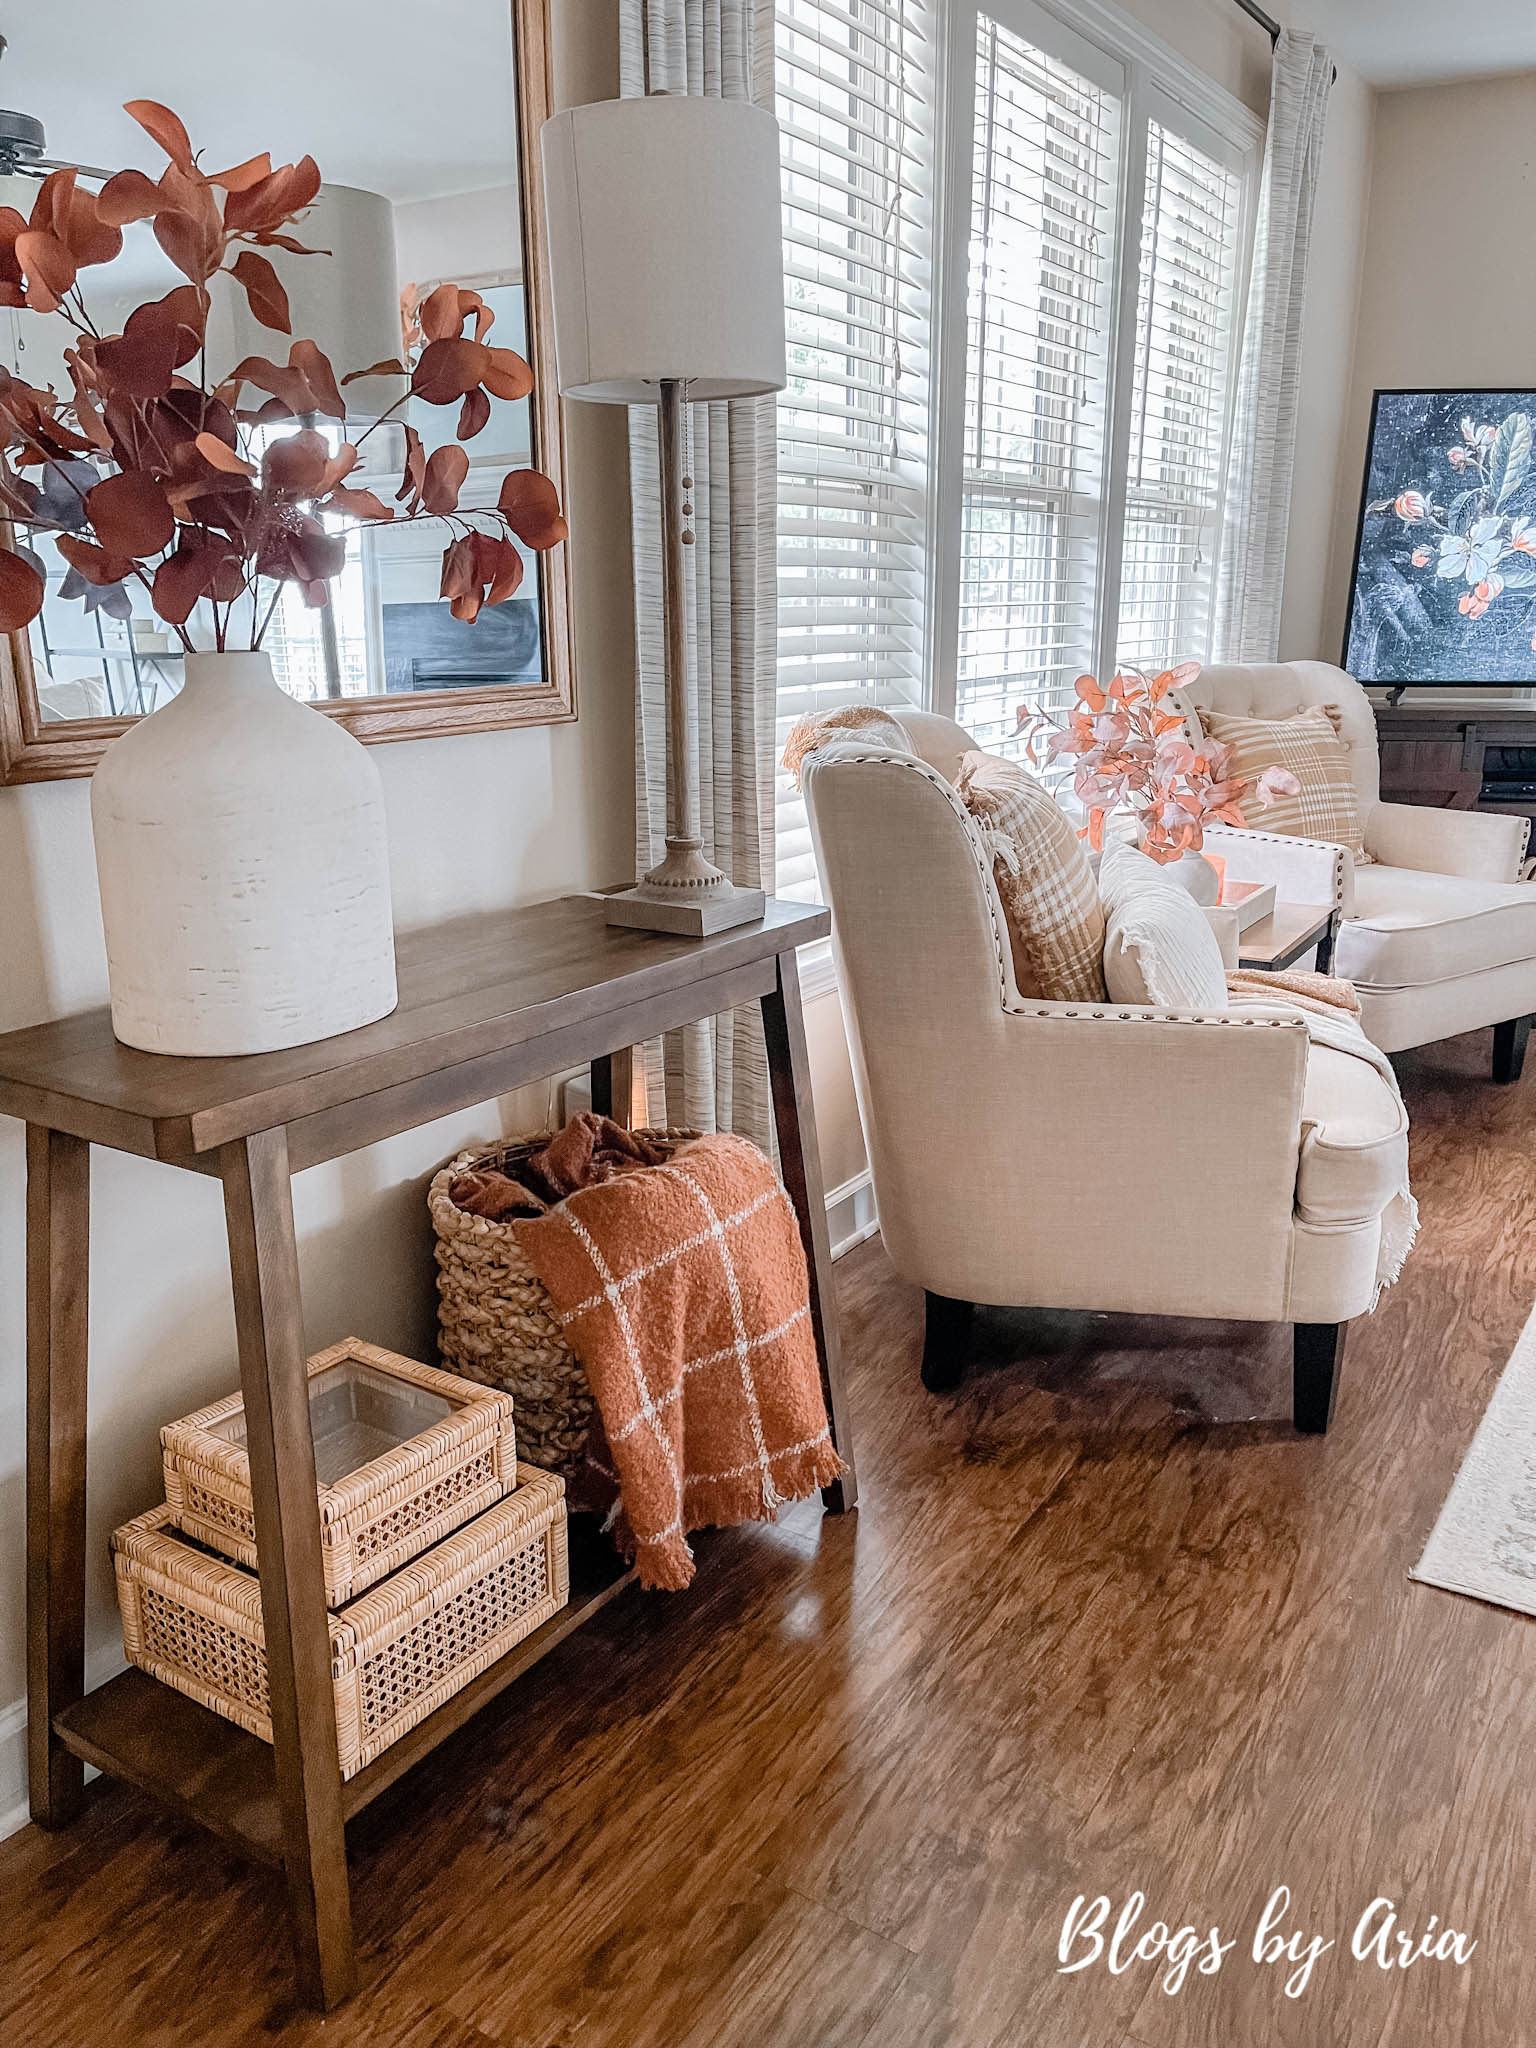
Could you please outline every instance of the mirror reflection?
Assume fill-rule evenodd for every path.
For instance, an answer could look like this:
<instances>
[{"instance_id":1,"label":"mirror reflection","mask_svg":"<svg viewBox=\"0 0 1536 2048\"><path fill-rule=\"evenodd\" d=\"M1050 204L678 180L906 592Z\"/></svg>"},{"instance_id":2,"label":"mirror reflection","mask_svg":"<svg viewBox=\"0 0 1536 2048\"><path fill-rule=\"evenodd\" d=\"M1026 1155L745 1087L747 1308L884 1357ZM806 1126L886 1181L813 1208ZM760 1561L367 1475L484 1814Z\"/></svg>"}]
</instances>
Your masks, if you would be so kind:
<instances>
[{"instance_id":1,"label":"mirror reflection","mask_svg":"<svg viewBox=\"0 0 1536 2048\"><path fill-rule=\"evenodd\" d=\"M446 278L479 291L495 316L493 342L528 354L516 83L509 0L434 0L429 27L408 0L269 3L229 76L201 46L197 0L124 10L119 0L78 0L71 7L27 12L14 27L0 69L0 101L18 112L0 117L0 203L29 213L43 168L77 162L84 182L130 167L158 176L164 157L122 110L123 100L150 96L176 109L208 163L229 164L268 147L279 161L314 155L326 182L303 228L305 243L330 255L269 251L290 300L292 337L312 337L341 371L402 356L402 310ZM328 606L308 607L298 584L281 585L264 643L283 686L308 701L404 697L493 686L547 687L550 667L538 557L525 551L522 587L471 623L454 619L439 592L445 531L437 522L393 528L325 513L326 527L346 537L347 559ZM136 583L91 590L60 556L49 533L17 528L46 566L47 598L27 637L38 710L45 723L149 713L180 687L182 648ZM429 451L455 438L456 410L404 397L404 379L381 376L348 384L345 435L362 453L348 485L394 500L409 424ZM134 307L184 282L143 221L129 226L115 261L80 273L86 309L100 334L118 333ZM490 420L471 442L462 509L493 505L503 475L534 460L531 401L491 398ZM232 278L216 278L208 331L209 371L218 378L249 354L285 359L290 339L261 325ZM25 309L0 307L0 362L29 382L69 390L63 323ZM339 422L315 420L334 446L344 437Z\"/></svg>"}]
</instances>

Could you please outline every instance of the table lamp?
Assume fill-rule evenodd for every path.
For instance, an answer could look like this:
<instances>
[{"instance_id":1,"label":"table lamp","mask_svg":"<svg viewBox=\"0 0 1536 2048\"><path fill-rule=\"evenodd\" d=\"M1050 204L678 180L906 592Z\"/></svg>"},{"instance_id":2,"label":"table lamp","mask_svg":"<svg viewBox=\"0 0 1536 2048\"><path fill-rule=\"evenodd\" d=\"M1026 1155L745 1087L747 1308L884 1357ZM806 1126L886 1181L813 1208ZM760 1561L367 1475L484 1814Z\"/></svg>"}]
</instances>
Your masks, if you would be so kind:
<instances>
[{"instance_id":1,"label":"table lamp","mask_svg":"<svg viewBox=\"0 0 1536 2048\"><path fill-rule=\"evenodd\" d=\"M609 899L608 922L699 937L758 918L766 905L763 890L738 888L705 858L689 736L689 689L684 550L690 543L681 455L682 408L688 403L767 394L786 384L778 125L770 113L748 102L699 96L657 94L574 107L546 122L541 136L558 384L567 399L659 406L668 796L665 858L634 888Z\"/></svg>"}]
</instances>

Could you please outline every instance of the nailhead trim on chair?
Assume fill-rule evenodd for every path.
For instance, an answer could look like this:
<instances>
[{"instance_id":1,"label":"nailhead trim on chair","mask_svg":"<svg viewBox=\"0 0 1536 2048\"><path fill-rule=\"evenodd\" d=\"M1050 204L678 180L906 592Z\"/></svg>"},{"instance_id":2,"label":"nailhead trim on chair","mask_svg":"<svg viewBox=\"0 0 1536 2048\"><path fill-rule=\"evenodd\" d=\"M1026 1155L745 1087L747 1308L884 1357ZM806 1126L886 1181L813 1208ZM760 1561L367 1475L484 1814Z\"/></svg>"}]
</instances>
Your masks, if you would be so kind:
<instances>
[{"instance_id":1,"label":"nailhead trim on chair","mask_svg":"<svg viewBox=\"0 0 1536 2048\"><path fill-rule=\"evenodd\" d=\"M1023 1017L1080 1019L1086 1021L1133 1021L1306 1030L1304 1020L1212 1013L1141 1010L1082 1010L1074 1006L1025 1007L1021 1000L1010 996L1005 961L1011 958L1006 931L1002 923L990 861L973 820L949 782L928 763L918 758L889 753L869 754L839 750L823 765L872 764L915 770L939 789L966 831L966 838L981 877L993 935L1001 1004L1006 1014ZM802 778L816 769L817 757L813 752L802 767ZM1342 851L1336 864L1342 875Z\"/></svg>"},{"instance_id":2,"label":"nailhead trim on chair","mask_svg":"<svg viewBox=\"0 0 1536 2048\"><path fill-rule=\"evenodd\" d=\"M1150 1009L1117 1011L1113 1012L1098 1010L1087 1012L1061 1005L1046 1007L1024 1007L1019 1004L1006 1005L1009 1015L1046 1019L1052 1018L1091 1021L1126 1021L1191 1024L1208 1026L1306 1029L1303 1018L1258 1017L1245 1014L1191 1012L1170 1012Z\"/></svg>"},{"instance_id":3,"label":"nailhead trim on chair","mask_svg":"<svg viewBox=\"0 0 1536 2048\"><path fill-rule=\"evenodd\" d=\"M1266 833L1255 828L1245 827L1243 833L1244 838L1284 846L1306 845L1331 848L1333 855L1333 907L1336 911L1342 909L1345 849L1332 842L1316 840L1297 834Z\"/></svg>"}]
</instances>

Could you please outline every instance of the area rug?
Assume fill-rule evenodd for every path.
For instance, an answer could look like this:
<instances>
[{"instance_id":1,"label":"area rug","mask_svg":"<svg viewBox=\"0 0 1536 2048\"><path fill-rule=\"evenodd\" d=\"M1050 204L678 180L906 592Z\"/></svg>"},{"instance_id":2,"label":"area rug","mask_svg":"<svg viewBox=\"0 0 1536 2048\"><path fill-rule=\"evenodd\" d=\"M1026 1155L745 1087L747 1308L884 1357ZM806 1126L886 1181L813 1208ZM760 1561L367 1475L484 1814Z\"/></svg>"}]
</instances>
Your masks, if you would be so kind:
<instances>
[{"instance_id":1,"label":"area rug","mask_svg":"<svg viewBox=\"0 0 1536 2048\"><path fill-rule=\"evenodd\" d=\"M1536 1615L1536 1315L1535 1311L1523 1329L1412 1578L1417 1581Z\"/></svg>"}]
</instances>

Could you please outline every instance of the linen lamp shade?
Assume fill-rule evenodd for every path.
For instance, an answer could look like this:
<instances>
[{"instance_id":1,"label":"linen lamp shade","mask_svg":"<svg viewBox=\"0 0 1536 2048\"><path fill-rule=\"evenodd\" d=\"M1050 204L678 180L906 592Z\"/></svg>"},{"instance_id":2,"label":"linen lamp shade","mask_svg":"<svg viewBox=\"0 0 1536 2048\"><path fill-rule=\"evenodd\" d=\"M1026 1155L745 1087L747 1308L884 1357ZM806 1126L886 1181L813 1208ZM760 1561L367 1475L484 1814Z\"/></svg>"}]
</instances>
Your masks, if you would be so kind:
<instances>
[{"instance_id":1,"label":"linen lamp shade","mask_svg":"<svg viewBox=\"0 0 1536 2048\"><path fill-rule=\"evenodd\" d=\"M354 370L401 357L402 342L392 202L379 194L344 185L324 184L295 232L307 249L331 253L299 255L274 246L264 249L289 297L292 338L312 338L332 363L338 379ZM290 340L257 323L241 290L231 294L237 355L278 356L285 361ZM362 380L343 389L349 415L372 419L387 409L404 390L403 377L385 377Z\"/></svg>"},{"instance_id":2,"label":"linen lamp shade","mask_svg":"<svg viewBox=\"0 0 1536 2048\"><path fill-rule=\"evenodd\" d=\"M749 102L661 93L565 109L546 123L541 134L558 382L565 397L622 404L658 404L663 380L681 381L690 402L756 395L780 389L786 383L778 125L771 114Z\"/></svg>"}]
</instances>

